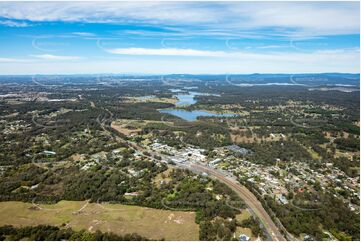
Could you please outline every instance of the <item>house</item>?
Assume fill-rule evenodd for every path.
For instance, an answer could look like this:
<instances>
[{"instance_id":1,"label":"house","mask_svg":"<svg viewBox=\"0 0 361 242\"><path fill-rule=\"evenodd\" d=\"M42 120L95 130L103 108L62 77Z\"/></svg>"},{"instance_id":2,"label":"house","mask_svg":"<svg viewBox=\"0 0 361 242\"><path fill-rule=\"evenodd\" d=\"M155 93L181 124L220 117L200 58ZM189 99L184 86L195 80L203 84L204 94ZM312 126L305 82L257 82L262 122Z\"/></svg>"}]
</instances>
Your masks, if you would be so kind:
<instances>
[{"instance_id":1,"label":"house","mask_svg":"<svg viewBox=\"0 0 361 242\"><path fill-rule=\"evenodd\" d=\"M214 166L222 161L221 160L221 159L218 158L214 160L209 162L209 166Z\"/></svg>"},{"instance_id":2,"label":"house","mask_svg":"<svg viewBox=\"0 0 361 242\"><path fill-rule=\"evenodd\" d=\"M128 192L124 193L124 196L137 196L140 194L137 192Z\"/></svg>"},{"instance_id":3,"label":"house","mask_svg":"<svg viewBox=\"0 0 361 242\"><path fill-rule=\"evenodd\" d=\"M208 175L206 172L202 172L202 174L201 175L205 177L209 176Z\"/></svg>"},{"instance_id":4,"label":"house","mask_svg":"<svg viewBox=\"0 0 361 242\"><path fill-rule=\"evenodd\" d=\"M248 235L242 234L239 236L239 240L242 241L249 241L250 239L250 237L246 236Z\"/></svg>"},{"instance_id":5,"label":"house","mask_svg":"<svg viewBox=\"0 0 361 242\"><path fill-rule=\"evenodd\" d=\"M44 150L43 153L47 155L56 155L56 152L52 151Z\"/></svg>"},{"instance_id":6,"label":"house","mask_svg":"<svg viewBox=\"0 0 361 242\"><path fill-rule=\"evenodd\" d=\"M184 163L187 161L179 157L175 157L177 158L173 158L170 160L176 163Z\"/></svg>"},{"instance_id":7,"label":"house","mask_svg":"<svg viewBox=\"0 0 361 242\"><path fill-rule=\"evenodd\" d=\"M312 236L311 238L311 236L306 234L304 237L304 241L313 241L314 240Z\"/></svg>"},{"instance_id":8,"label":"house","mask_svg":"<svg viewBox=\"0 0 361 242\"><path fill-rule=\"evenodd\" d=\"M277 196L278 199L280 203L284 205L288 204L288 200L287 199L284 195L281 194Z\"/></svg>"},{"instance_id":9,"label":"house","mask_svg":"<svg viewBox=\"0 0 361 242\"><path fill-rule=\"evenodd\" d=\"M224 147L228 150L241 155L246 155L250 153L250 151L249 150L242 147L240 147L236 145L231 145Z\"/></svg>"},{"instance_id":10,"label":"house","mask_svg":"<svg viewBox=\"0 0 361 242\"><path fill-rule=\"evenodd\" d=\"M38 184L31 186L30 189L31 190L35 189L40 185Z\"/></svg>"}]
</instances>

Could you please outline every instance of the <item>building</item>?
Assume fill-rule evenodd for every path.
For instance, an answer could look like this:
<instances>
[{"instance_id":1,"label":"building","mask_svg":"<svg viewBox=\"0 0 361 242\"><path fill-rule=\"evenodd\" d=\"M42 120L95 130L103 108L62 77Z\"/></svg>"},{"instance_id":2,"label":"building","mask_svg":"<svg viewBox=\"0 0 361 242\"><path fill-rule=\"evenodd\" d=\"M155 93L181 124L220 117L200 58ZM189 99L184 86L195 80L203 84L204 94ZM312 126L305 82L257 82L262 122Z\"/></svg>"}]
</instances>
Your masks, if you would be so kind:
<instances>
[{"instance_id":1,"label":"building","mask_svg":"<svg viewBox=\"0 0 361 242\"><path fill-rule=\"evenodd\" d=\"M287 199L284 195L281 194L277 196L278 199L280 203L284 205L288 204L288 200Z\"/></svg>"},{"instance_id":2,"label":"building","mask_svg":"<svg viewBox=\"0 0 361 242\"><path fill-rule=\"evenodd\" d=\"M137 192L128 192L124 193L124 196L137 196L140 194Z\"/></svg>"},{"instance_id":3,"label":"building","mask_svg":"<svg viewBox=\"0 0 361 242\"><path fill-rule=\"evenodd\" d=\"M221 160L221 159L218 158L214 160L209 162L209 166L214 166L222 161Z\"/></svg>"},{"instance_id":4,"label":"building","mask_svg":"<svg viewBox=\"0 0 361 242\"><path fill-rule=\"evenodd\" d=\"M201 175L205 177L209 176L208 175L206 172L202 172L202 174Z\"/></svg>"},{"instance_id":5,"label":"building","mask_svg":"<svg viewBox=\"0 0 361 242\"><path fill-rule=\"evenodd\" d=\"M224 147L228 150L240 155L246 155L250 153L250 151L249 150L242 147L240 147L236 145L231 145Z\"/></svg>"},{"instance_id":6,"label":"building","mask_svg":"<svg viewBox=\"0 0 361 242\"><path fill-rule=\"evenodd\" d=\"M242 241L249 241L250 239L250 237L246 236L248 235L242 234L239 236L239 240Z\"/></svg>"},{"instance_id":7,"label":"building","mask_svg":"<svg viewBox=\"0 0 361 242\"><path fill-rule=\"evenodd\" d=\"M43 153L47 155L56 155L56 152L52 151L44 150Z\"/></svg>"}]
</instances>

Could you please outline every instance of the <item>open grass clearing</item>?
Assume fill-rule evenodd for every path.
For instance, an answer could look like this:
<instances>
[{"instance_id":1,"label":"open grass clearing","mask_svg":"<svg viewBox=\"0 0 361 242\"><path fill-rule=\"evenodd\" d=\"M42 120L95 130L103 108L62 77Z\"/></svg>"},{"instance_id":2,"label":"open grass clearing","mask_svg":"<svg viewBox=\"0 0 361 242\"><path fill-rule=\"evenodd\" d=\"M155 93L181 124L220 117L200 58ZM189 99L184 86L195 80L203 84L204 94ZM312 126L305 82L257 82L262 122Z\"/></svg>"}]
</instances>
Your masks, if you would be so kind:
<instances>
[{"instance_id":1,"label":"open grass clearing","mask_svg":"<svg viewBox=\"0 0 361 242\"><path fill-rule=\"evenodd\" d=\"M138 134L145 126L154 124L156 125L160 124L164 125L173 126L173 122L158 121L152 120L138 120L124 119L121 119L114 121L111 123L111 127L121 133L125 135Z\"/></svg>"},{"instance_id":2,"label":"open grass clearing","mask_svg":"<svg viewBox=\"0 0 361 242\"><path fill-rule=\"evenodd\" d=\"M238 222L241 222L251 217L251 216L250 212L246 209L242 209L241 213L236 215L236 218Z\"/></svg>"},{"instance_id":3,"label":"open grass clearing","mask_svg":"<svg viewBox=\"0 0 361 242\"><path fill-rule=\"evenodd\" d=\"M116 204L103 204L101 205L93 203L86 204L86 201L60 201L59 203L50 205L40 205L40 209L29 203L10 201L12 202L0 202L0 226L6 225L23 226L35 226L41 224L47 224L57 226L64 224L76 230L86 229L91 232L98 230L105 232L112 232L118 234L137 233L150 239L183 240L198 240L199 228L195 221L195 213L191 212L172 211Z\"/></svg>"},{"instance_id":4,"label":"open grass clearing","mask_svg":"<svg viewBox=\"0 0 361 242\"><path fill-rule=\"evenodd\" d=\"M170 178L170 174L173 170L172 168L168 168L167 170L163 172L158 174L154 179L154 181L158 188L159 186L160 188L161 183L163 182L167 183L171 181L172 179Z\"/></svg>"},{"instance_id":5,"label":"open grass clearing","mask_svg":"<svg viewBox=\"0 0 361 242\"><path fill-rule=\"evenodd\" d=\"M174 104L179 100L175 98L161 98L154 96L145 96L143 97L128 97L123 101L126 103L146 103L150 102L157 103L167 103Z\"/></svg>"},{"instance_id":6,"label":"open grass clearing","mask_svg":"<svg viewBox=\"0 0 361 242\"><path fill-rule=\"evenodd\" d=\"M249 240L253 240L252 241L256 239L252 234L252 232L250 228L237 227L236 230L235 234L237 239L238 239L241 234L245 234L246 235L250 238L252 238Z\"/></svg>"}]
</instances>

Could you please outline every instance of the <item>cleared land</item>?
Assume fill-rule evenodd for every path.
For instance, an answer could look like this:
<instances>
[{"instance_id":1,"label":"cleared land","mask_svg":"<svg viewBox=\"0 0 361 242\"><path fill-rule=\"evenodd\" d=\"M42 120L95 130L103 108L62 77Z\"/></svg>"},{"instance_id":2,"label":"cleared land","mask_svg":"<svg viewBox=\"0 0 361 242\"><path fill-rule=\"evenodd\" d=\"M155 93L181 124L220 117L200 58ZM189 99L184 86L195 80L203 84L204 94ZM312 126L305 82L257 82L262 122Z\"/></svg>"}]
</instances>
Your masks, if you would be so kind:
<instances>
[{"instance_id":1,"label":"cleared land","mask_svg":"<svg viewBox=\"0 0 361 242\"><path fill-rule=\"evenodd\" d=\"M134 103L141 103L152 102L157 103L155 102L162 103L169 103L174 104L179 100L175 98L161 98L154 96L144 96L142 97L128 97L123 100L123 102Z\"/></svg>"},{"instance_id":2,"label":"cleared land","mask_svg":"<svg viewBox=\"0 0 361 242\"><path fill-rule=\"evenodd\" d=\"M0 202L0 226L6 225L23 226L32 226L42 224L46 224L58 226L66 225L76 230L86 229L91 232L98 230L105 232L112 232L118 234L137 233L148 238L158 240L163 238L166 240L198 240L199 236L199 228L195 221L195 213L190 212L172 211L116 204L101 204L88 203L85 201L60 201L59 203L51 205L41 205L37 207L30 203L18 202L10 201L12 202Z\"/></svg>"},{"instance_id":3,"label":"cleared land","mask_svg":"<svg viewBox=\"0 0 361 242\"><path fill-rule=\"evenodd\" d=\"M244 221L245 220L250 218L251 216L250 212L246 209L242 209L241 213L237 215L236 216L237 221L240 222Z\"/></svg>"},{"instance_id":4,"label":"cleared land","mask_svg":"<svg viewBox=\"0 0 361 242\"><path fill-rule=\"evenodd\" d=\"M160 125L158 124L172 126L173 122L156 121L152 120L137 120L123 119L119 119L117 120L112 122L111 124L111 128L112 128L123 134L127 136L133 134L138 134L146 125L151 124Z\"/></svg>"},{"instance_id":5,"label":"cleared land","mask_svg":"<svg viewBox=\"0 0 361 242\"><path fill-rule=\"evenodd\" d=\"M240 235L243 234L247 235L252 240L256 240L257 238L252 234L252 230L249 228L239 227L239 225L236 229L236 238L239 238ZM245 220L250 218L251 216L250 212L246 209L242 209L241 213L237 215L236 216L237 221L240 223Z\"/></svg>"},{"instance_id":6,"label":"cleared land","mask_svg":"<svg viewBox=\"0 0 361 242\"><path fill-rule=\"evenodd\" d=\"M157 186L157 187L161 187L160 186L162 183L163 182L167 183L171 181L172 179L170 178L170 174L173 170L174 169L170 168L165 171L161 173L160 173L155 177L154 181Z\"/></svg>"},{"instance_id":7,"label":"cleared land","mask_svg":"<svg viewBox=\"0 0 361 242\"><path fill-rule=\"evenodd\" d=\"M287 137L285 135L278 133L272 134L268 136L263 136L261 137L257 135L254 131L255 129L259 129L261 127L252 126L248 128L234 127L234 126L229 128L230 130L230 134L232 142L237 143L255 143L268 142L279 141L283 139L287 141ZM252 132L249 131L251 130ZM248 132L248 137L247 135Z\"/></svg>"}]
</instances>

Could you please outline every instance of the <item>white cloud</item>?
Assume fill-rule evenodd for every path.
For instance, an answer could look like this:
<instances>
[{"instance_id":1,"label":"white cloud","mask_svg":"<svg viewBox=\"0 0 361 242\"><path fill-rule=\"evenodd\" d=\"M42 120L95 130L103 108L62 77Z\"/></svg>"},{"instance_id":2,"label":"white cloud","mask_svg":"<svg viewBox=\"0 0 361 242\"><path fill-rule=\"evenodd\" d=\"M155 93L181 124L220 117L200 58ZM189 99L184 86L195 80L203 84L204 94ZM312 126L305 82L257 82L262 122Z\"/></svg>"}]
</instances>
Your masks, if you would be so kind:
<instances>
[{"instance_id":1,"label":"white cloud","mask_svg":"<svg viewBox=\"0 0 361 242\"><path fill-rule=\"evenodd\" d=\"M23 19L27 19L31 21L63 21L96 22L126 22L130 20L165 21L208 22L217 16L206 9L198 8L190 12L189 4L160 2L130 2L96 2L96 4L93 2L34 2L28 3L24 2L20 3L1 3L0 15L6 18Z\"/></svg>"},{"instance_id":2,"label":"white cloud","mask_svg":"<svg viewBox=\"0 0 361 242\"><path fill-rule=\"evenodd\" d=\"M29 62L29 60L23 59L14 58L0 57L0 63L8 63L23 62Z\"/></svg>"},{"instance_id":3,"label":"white cloud","mask_svg":"<svg viewBox=\"0 0 361 242\"><path fill-rule=\"evenodd\" d=\"M2 25L10 27L26 27L31 26L31 25L25 22L22 22L10 20L0 20L0 25Z\"/></svg>"},{"instance_id":4,"label":"white cloud","mask_svg":"<svg viewBox=\"0 0 361 242\"><path fill-rule=\"evenodd\" d=\"M281 32L283 28L297 29L297 33L292 33L296 36L311 35L309 36L328 34L336 34L359 33L360 23L359 3L353 2L302 2L262 2L264 3L253 4L249 4L244 7L236 4L227 10L233 16L237 15L242 16L247 16L250 20L243 21L244 25L254 28L265 27L270 27L279 28Z\"/></svg>"},{"instance_id":5,"label":"white cloud","mask_svg":"<svg viewBox=\"0 0 361 242\"><path fill-rule=\"evenodd\" d=\"M344 34L358 34L360 27L359 2L205 2L96 2L46 2L0 2L0 17L17 20L46 21L89 22L112 23L133 23L175 25L196 25L201 30L208 32L210 28L222 30L221 35L226 32L230 34L250 30L259 30L263 28L273 28L281 34L294 37L327 35Z\"/></svg>"},{"instance_id":6,"label":"white cloud","mask_svg":"<svg viewBox=\"0 0 361 242\"><path fill-rule=\"evenodd\" d=\"M206 74L245 73L311 73L334 72L343 72L360 73L360 67L359 50L341 50L317 51L310 53L288 53L284 52L280 53L225 52L214 54L206 53L213 56L202 57L206 55L193 56L190 58L173 58L170 56L152 56L152 58L135 58L128 55L120 55L116 58L102 59L77 59L76 63L68 61L55 62L44 59L29 59L28 62L5 58L0 58L0 73L5 74L71 74L112 73L140 73L149 74L172 73Z\"/></svg>"},{"instance_id":7,"label":"white cloud","mask_svg":"<svg viewBox=\"0 0 361 242\"><path fill-rule=\"evenodd\" d=\"M78 60L82 59L82 57L76 56L65 56L55 55L47 54L44 54L40 55L30 55L33 57L45 60L53 61L57 61L74 60Z\"/></svg>"},{"instance_id":8,"label":"white cloud","mask_svg":"<svg viewBox=\"0 0 361 242\"><path fill-rule=\"evenodd\" d=\"M73 32L72 34L77 36L86 37L92 37L97 36L93 33L85 32Z\"/></svg>"},{"instance_id":9,"label":"white cloud","mask_svg":"<svg viewBox=\"0 0 361 242\"><path fill-rule=\"evenodd\" d=\"M187 49L165 48L156 49L138 48L116 48L114 49L106 49L106 51L113 54L128 55L139 55L166 56L184 56L193 57L197 56L202 57L200 56L207 57L220 57L228 55L225 52L221 51L208 51L192 49Z\"/></svg>"},{"instance_id":10,"label":"white cloud","mask_svg":"<svg viewBox=\"0 0 361 242\"><path fill-rule=\"evenodd\" d=\"M343 61L349 63L359 63L359 55L360 53L358 48L348 49L342 49L322 50L311 52L268 52L234 51L229 52L221 51L209 51L193 49L159 48L161 49L133 48L118 48L114 49L104 49L109 53L128 56L128 55L143 56L172 56L196 58L199 57L208 57L221 62L223 60L230 60L246 62L246 61L272 62L281 65L282 62L290 62L301 66L308 63L318 62L318 65L322 66L331 62L338 62ZM262 69L261 65L259 69ZM334 71L339 69L336 68Z\"/></svg>"}]
</instances>

